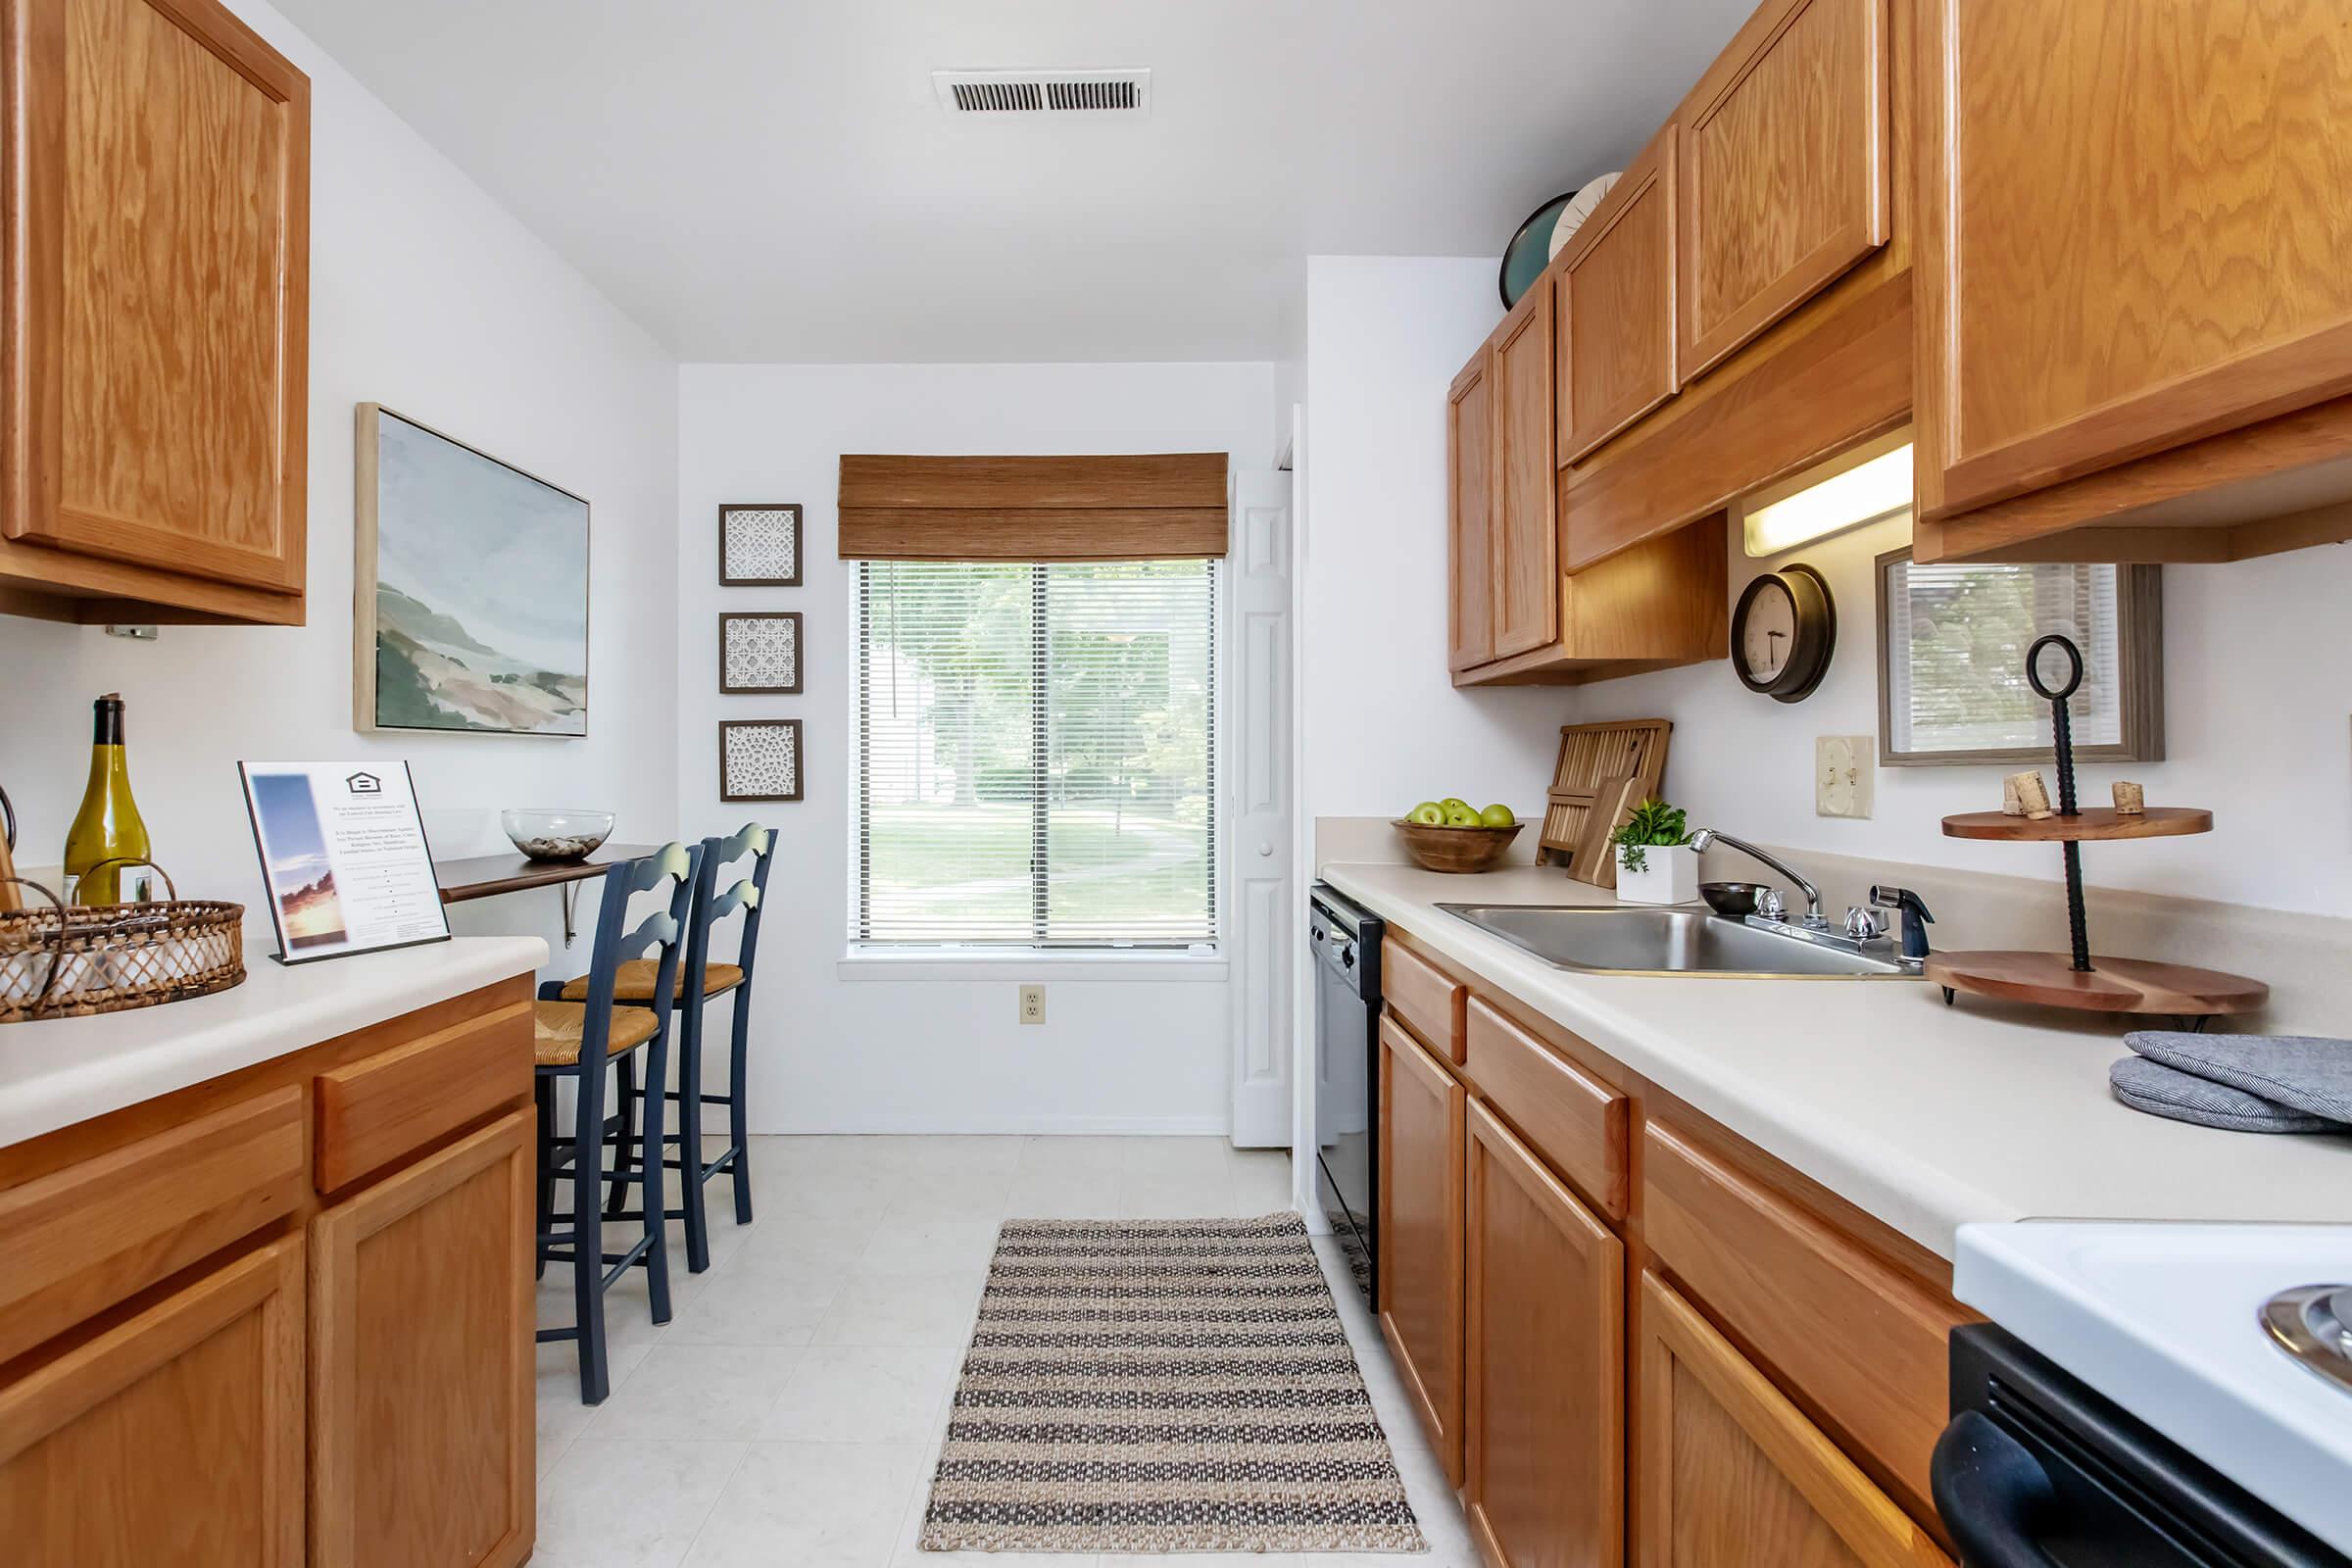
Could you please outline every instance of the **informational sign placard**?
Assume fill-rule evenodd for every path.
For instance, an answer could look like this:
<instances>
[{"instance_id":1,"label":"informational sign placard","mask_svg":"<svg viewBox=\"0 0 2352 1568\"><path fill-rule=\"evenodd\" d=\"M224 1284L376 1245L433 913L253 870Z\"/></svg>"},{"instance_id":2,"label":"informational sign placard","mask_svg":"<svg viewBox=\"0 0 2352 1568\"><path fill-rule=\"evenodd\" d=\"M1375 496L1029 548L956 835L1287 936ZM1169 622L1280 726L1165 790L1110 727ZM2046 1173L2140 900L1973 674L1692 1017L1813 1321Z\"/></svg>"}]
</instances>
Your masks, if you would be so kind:
<instances>
[{"instance_id":1,"label":"informational sign placard","mask_svg":"<svg viewBox=\"0 0 2352 1568\"><path fill-rule=\"evenodd\" d=\"M450 939L450 933L407 763L239 763L282 962L292 963Z\"/></svg>"}]
</instances>

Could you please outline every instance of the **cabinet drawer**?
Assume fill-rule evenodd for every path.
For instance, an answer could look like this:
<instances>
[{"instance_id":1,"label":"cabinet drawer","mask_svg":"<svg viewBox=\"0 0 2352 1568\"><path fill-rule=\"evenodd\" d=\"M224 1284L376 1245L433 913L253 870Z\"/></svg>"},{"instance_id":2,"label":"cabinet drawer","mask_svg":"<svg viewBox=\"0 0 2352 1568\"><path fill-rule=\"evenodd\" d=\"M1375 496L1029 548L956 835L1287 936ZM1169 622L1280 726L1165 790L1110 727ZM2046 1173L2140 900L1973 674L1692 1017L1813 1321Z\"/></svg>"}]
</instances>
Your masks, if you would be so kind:
<instances>
[{"instance_id":1,"label":"cabinet drawer","mask_svg":"<svg viewBox=\"0 0 2352 1568\"><path fill-rule=\"evenodd\" d=\"M1627 1097L1573 1065L1478 997L1467 1002L1465 1070L1482 1094L1536 1151L1609 1217L1623 1219L1627 1204L1629 1102Z\"/></svg>"},{"instance_id":2,"label":"cabinet drawer","mask_svg":"<svg viewBox=\"0 0 2352 1568\"><path fill-rule=\"evenodd\" d=\"M2 1362L293 1210L304 1194L305 1172L302 1090L290 1085L0 1192L0 1355Z\"/></svg>"},{"instance_id":3,"label":"cabinet drawer","mask_svg":"<svg viewBox=\"0 0 2352 1568\"><path fill-rule=\"evenodd\" d=\"M1968 1317L1960 1308L1786 1199L1737 1172L1690 1137L1653 1121L1644 1129L1644 1229L1654 1256L1857 1450L1856 1454L1921 1517L1931 1517L1928 1460L1947 1414L1947 1335Z\"/></svg>"},{"instance_id":4,"label":"cabinet drawer","mask_svg":"<svg viewBox=\"0 0 2352 1568\"><path fill-rule=\"evenodd\" d=\"M1464 1060L1463 1029L1466 989L1392 938L1383 947L1383 994L1386 1004L1443 1058L1457 1065Z\"/></svg>"},{"instance_id":5,"label":"cabinet drawer","mask_svg":"<svg viewBox=\"0 0 2352 1568\"><path fill-rule=\"evenodd\" d=\"M530 1090L533 1068L531 1012L527 1002L517 1002L318 1075L316 1184L321 1192L333 1192L444 1135L522 1098Z\"/></svg>"}]
</instances>

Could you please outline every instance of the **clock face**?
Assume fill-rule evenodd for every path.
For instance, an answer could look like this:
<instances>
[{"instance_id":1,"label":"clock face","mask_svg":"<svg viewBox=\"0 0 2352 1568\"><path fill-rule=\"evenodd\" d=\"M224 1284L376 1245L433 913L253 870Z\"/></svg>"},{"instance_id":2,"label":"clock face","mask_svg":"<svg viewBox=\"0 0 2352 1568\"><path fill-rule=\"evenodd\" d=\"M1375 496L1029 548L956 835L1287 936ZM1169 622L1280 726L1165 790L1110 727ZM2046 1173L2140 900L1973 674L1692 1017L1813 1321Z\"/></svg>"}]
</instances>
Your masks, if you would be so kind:
<instances>
[{"instance_id":1,"label":"clock face","mask_svg":"<svg viewBox=\"0 0 2352 1568\"><path fill-rule=\"evenodd\" d=\"M1768 683L1784 672L1793 652L1797 626L1796 606L1787 586L1776 578L1767 578L1750 604L1742 628L1740 656L1749 674Z\"/></svg>"},{"instance_id":2,"label":"clock face","mask_svg":"<svg viewBox=\"0 0 2352 1568\"><path fill-rule=\"evenodd\" d=\"M1826 580L1811 567L1794 563L1781 570L1755 578L1742 593L1732 618L1732 654L1737 674L1747 689L1789 703L1800 701L1818 686L1827 669L1835 645L1835 609Z\"/></svg>"}]
</instances>

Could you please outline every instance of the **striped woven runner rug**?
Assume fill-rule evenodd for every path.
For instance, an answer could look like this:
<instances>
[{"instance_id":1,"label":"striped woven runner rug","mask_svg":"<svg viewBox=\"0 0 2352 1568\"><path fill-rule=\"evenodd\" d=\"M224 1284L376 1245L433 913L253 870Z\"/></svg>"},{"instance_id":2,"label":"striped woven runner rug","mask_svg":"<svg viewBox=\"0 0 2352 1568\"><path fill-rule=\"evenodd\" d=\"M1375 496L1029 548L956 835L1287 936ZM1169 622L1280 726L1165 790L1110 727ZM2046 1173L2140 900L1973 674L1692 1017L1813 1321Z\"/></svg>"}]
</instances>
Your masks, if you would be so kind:
<instances>
[{"instance_id":1,"label":"striped woven runner rug","mask_svg":"<svg viewBox=\"0 0 2352 1568\"><path fill-rule=\"evenodd\" d=\"M921 1535L920 1548L1088 1552L1420 1551L1426 1547L1301 1219L1286 1214L1239 1220L1011 1221L1003 1228L959 1383Z\"/></svg>"}]
</instances>

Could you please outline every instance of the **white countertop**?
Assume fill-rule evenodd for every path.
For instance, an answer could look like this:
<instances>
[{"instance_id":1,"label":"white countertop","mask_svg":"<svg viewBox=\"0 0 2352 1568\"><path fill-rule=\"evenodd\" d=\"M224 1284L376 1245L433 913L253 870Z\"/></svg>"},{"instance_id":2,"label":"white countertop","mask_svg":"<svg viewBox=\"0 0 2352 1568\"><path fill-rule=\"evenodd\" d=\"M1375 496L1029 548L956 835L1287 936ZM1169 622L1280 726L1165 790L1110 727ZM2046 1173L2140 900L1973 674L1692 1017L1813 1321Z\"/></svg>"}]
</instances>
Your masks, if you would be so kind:
<instances>
[{"instance_id":1,"label":"white countertop","mask_svg":"<svg viewBox=\"0 0 2352 1568\"><path fill-rule=\"evenodd\" d=\"M514 975L533 973L548 957L547 944L535 937L474 937L284 967L269 956L266 945L247 948L247 980L229 991L149 1008L0 1026L0 1148L340 1036Z\"/></svg>"},{"instance_id":2,"label":"white countertop","mask_svg":"<svg viewBox=\"0 0 2352 1568\"><path fill-rule=\"evenodd\" d=\"M2339 1549L2352 1545L2352 1392L2298 1365L2273 1344L2258 1315L2273 1295L2301 1286L2352 1280L2352 1227L2278 1225L2033 1224L1970 1226L1960 1233L1954 1294L2093 1389Z\"/></svg>"},{"instance_id":3,"label":"white countertop","mask_svg":"<svg viewBox=\"0 0 2352 1568\"><path fill-rule=\"evenodd\" d=\"M1581 906L1614 904L1614 895L1569 880L1556 868L1515 867L1479 875L1446 875L1396 864L1327 863L1322 878L1432 950L1501 987L1663 1089L1941 1255L1953 1257L1958 1225L2034 1218L2352 1222L2352 1135L2251 1135L2196 1127L2130 1110L2111 1096L2106 1069L2126 1049L2114 1027L1965 998L1953 1008L1926 982L1612 976L1559 969L1434 906L1441 902Z\"/></svg>"}]
</instances>

